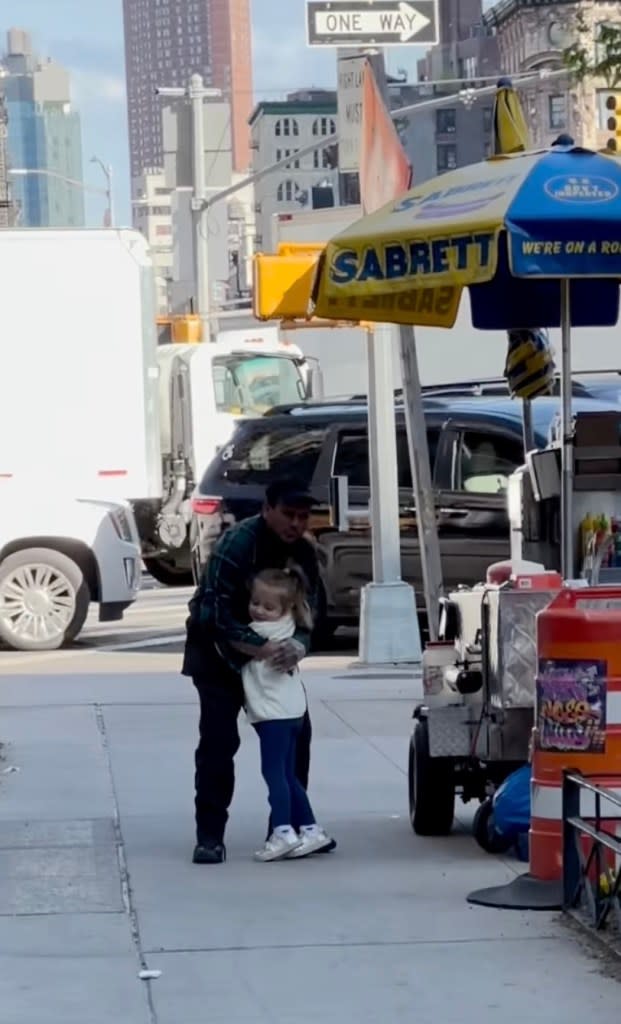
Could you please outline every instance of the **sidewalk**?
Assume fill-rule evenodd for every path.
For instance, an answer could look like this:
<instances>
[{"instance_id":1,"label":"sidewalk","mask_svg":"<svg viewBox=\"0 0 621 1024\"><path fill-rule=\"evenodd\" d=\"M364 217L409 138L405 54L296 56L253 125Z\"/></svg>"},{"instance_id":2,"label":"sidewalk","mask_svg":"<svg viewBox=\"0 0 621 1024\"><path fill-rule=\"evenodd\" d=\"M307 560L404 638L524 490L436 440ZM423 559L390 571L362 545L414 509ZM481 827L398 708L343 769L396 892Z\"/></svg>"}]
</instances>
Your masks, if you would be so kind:
<instances>
[{"instance_id":1,"label":"sidewalk","mask_svg":"<svg viewBox=\"0 0 621 1024\"><path fill-rule=\"evenodd\" d=\"M249 856L264 834L266 805L254 734L244 725L226 866L199 868L189 863L192 841L192 758L197 713L191 688L177 674L179 656L113 653L57 662L57 672L0 678L0 737L6 744L3 767L16 766L19 772L0 775L0 1004L6 1024L315 1024L471 1024L561 1024L586 1018L609 1024L618 1021L621 987L605 975L557 915L497 912L467 905L465 897L472 889L505 881L524 866L482 854L462 824L450 838L428 841L413 836L407 818L405 770L411 711L419 684L405 678L354 678L336 658L329 672L307 672L315 734L311 775L314 806L340 843L337 853L285 864L257 865ZM163 972L155 981L138 979L142 966ZM458 809L465 823L470 811Z\"/></svg>"}]
</instances>

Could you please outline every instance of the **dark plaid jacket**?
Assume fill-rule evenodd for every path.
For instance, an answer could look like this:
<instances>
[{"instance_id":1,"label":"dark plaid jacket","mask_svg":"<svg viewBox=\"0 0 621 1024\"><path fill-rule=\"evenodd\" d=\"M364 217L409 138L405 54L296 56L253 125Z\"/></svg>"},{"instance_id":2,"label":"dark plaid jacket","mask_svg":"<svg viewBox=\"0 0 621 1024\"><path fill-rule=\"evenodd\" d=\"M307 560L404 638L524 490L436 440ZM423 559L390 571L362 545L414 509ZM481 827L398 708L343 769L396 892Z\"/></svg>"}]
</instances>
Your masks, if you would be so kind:
<instances>
[{"instance_id":1,"label":"dark plaid jacket","mask_svg":"<svg viewBox=\"0 0 621 1024\"><path fill-rule=\"evenodd\" d=\"M260 514L243 521L227 530L214 549L204 570L199 584L189 604L189 615L186 625L187 635L182 673L189 676L200 677L208 676L215 649L234 672L238 672L249 659L229 646L232 641L261 646L265 641L250 628L248 609L251 581L257 573L268 568L280 569L295 566L302 572L307 584L307 598L312 611L316 611L319 578L316 554L312 543L304 538L290 545L282 542L268 527ZM300 629L294 635L308 651L310 647L310 632Z\"/></svg>"}]
</instances>

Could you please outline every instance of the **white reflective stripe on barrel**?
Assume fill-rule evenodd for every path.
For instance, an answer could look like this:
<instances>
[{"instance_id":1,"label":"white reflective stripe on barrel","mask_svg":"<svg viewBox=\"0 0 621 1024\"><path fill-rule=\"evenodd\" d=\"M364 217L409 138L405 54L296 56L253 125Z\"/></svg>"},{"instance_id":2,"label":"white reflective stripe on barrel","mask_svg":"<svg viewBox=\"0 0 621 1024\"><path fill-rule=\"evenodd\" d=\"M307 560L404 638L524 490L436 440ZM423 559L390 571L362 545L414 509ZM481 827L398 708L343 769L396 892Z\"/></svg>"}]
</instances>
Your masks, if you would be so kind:
<instances>
[{"instance_id":1,"label":"white reflective stripe on barrel","mask_svg":"<svg viewBox=\"0 0 621 1024\"><path fill-rule=\"evenodd\" d=\"M531 787L531 818L546 819L557 821L562 821L562 788L555 786L547 786L532 782ZM580 796L580 816L592 820L595 816L595 795L587 790L582 790ZM600 813L602 818L606 817L613 820L621 820L621 807L616 805L611 801L602 798L600 802ZM621 799L621 788L606 787L613 794Z\"/></svg>"}]
</instances>

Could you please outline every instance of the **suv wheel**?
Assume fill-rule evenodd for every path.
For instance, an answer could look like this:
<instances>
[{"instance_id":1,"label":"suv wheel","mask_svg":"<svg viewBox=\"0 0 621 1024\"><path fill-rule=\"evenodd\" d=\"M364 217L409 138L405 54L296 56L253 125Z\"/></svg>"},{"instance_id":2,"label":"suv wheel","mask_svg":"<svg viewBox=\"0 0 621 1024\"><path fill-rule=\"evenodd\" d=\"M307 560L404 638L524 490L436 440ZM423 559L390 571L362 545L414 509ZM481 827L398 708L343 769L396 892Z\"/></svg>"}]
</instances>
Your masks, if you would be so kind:
<instances>
[{"instance_id":1,"label":"suv wheel","mask_svg":"<svg viewBox=\"0 0 621 1024\"><path fill-rule=\"evenodd\" d=\"M90 593L82 572L78 565L65 555L52 549L33 548L19 551L7 557L0 565L0 639L13 649L25 651L44 651L55 650L74 639L80 632L87 616L90 602Z\"/></svg>"},{"instance_id":2,"label":"suv wheel","mask_svg":"<svg viewBox=\"0 0 621 1024\"><path fill-rule=\"evenodd\" d=\"M173 587L182 587L191 586L193 582L193 575L191 570L186 567L178 567L174 561L161 558L145 558L144 563L147 570L156 581L166 586Z\"/></svg>"}]
</instances>

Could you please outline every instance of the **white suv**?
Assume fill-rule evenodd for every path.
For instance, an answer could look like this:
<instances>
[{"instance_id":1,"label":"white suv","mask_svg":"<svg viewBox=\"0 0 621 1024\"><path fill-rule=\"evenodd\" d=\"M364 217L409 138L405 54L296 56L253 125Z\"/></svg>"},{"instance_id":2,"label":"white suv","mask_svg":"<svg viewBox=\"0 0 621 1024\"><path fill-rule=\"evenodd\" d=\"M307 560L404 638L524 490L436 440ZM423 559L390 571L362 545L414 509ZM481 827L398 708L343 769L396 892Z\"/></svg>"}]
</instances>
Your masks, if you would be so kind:
<instances>
[{"instance_id":1,"label":"white suv","mask_svg":"<svg viewBox=\"0 0 621 1024\"><path fill-rule=\"evenodd\" d=\"M70 498L65 494L25 489L8 482L0 490L0 642L16 650L29 651L54 650L75 639L83 628L91 601L99 604L99 621L122 620L125 609L137 598L141 579L140 543L132 509L128 502Z\"/></svg>"}]
</instances>

